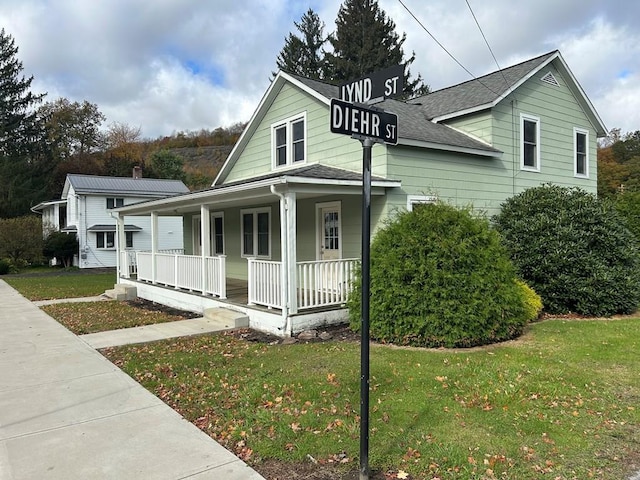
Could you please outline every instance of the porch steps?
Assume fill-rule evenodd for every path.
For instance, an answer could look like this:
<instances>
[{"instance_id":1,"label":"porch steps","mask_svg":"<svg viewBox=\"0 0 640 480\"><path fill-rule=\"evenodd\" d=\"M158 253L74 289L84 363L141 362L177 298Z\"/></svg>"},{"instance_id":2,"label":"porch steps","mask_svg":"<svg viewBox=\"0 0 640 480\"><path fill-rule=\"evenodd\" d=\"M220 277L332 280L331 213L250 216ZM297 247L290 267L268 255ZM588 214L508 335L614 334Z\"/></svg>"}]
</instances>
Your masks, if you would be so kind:
<instances>
[{"instance_id":1,"label":"porch steps","mask_svg":"<svg viewBox=\"0 0 640 480\"><path fill-rule=\"evenodd\" d=\"M107 290L105 291L105 295L110 298L120 301L134 300L137 296L137 288L134 286L123 284L115 284L113 289Z\"/></svg>"},{"instance_id":2,"label":"porch steps","mask_svg":"<svg viewBox=\"0 0 640 480\"><path fill-rule=\"evenodd\" d=\"M238 312L225 308L206 308L203 313L203 318L222 324L227 328L232 328L230 329L249 327L249 318L246 314Z\"/></svg>"}]
</instances>

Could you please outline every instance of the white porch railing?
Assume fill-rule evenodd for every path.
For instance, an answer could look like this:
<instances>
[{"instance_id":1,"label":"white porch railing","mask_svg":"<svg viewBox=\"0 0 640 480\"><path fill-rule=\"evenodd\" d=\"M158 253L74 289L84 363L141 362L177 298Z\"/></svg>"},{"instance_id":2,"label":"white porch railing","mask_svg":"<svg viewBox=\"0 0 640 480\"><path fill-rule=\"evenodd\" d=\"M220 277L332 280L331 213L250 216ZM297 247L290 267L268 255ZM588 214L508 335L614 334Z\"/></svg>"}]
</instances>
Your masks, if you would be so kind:
<instances>
[{"instance_id":1,"label":"white porch railing","mask_svg":"<svg viewBox=\"0 0 640 480\"><path fill-rule=\"evenodd\" d=\"M353 275L358 259L340 259L338 260L298 262L296 266L297 286L297 306L299 310L331 306L344 304L352 285ZM254 304L266 306L270 308L282 308L282 262L258 260L250 257L248 266L249 270L248 297L249 304Z\"/></svg>"},{"instance_id":2,"label":"white porch railing","mask_svg":"<svg viewBox=\"0 0 640 480\"><path fill-rule=\"evenodd\" d=\"M344 304L347 300L348 295L351 290L354 272L358 259L341 259L337 260L297 262L297 274L298 310Z\"/></svg>"},{"instance_id":3,"label":"white porch railing","mask_svg":"<svg viewBox=\"0 0 640 480\"><path fill-rule=\"evenodd\" d=\"M120 252L120 271L124 273L127 272L129 276L138 274L137 256L138 250L124 250ZM183 253L183 249L165 249L160 251L157 253L174 254L178 255Z\"/></svg>"},{"instance_id":4,"label":"white porch railing","mask_svg":"<svg viewBox=\"0 0 640 480\"><path fill-rule=\"evenodd\" d=\"M258 260L254 258L248 258L248 303L262 305L271 308L282 308L282 263L277 261L270 261Z\"/></svg>"},{"instance_id":5,"label":"white porch railing","mask_svg":"<svg viewBox=\"0 0 640 480\"><path fill-rule=\"evenodd\" d=\"M225 256L205 257L198 256L180 255L168 253L155 253L155 277L154 273L153 262L154 255L150 252L137 252L137 280L145 281L185 290L218 296L226 299L226 277Z\"/></svg>"}]
</instances>

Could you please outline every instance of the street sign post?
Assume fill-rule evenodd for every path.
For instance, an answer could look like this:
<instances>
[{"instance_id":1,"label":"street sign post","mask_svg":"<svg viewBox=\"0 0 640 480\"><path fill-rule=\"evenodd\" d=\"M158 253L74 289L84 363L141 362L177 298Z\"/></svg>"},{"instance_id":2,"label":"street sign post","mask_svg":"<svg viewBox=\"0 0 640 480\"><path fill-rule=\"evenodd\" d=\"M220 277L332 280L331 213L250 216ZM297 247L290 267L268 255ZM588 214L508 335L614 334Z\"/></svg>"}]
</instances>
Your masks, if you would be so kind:
<instances>
[{"instance_id":1,"label":"street sign post","mask_svg":"<svg viewBox=\"0 0 640 480\"><path fill-rule=\"evenodd\" d=\"M360 469L359 480L369 480L369 399L370 377L369 363L370 341L369 337L370 279L371 193L371 169L372 147L375 142L393 145L398 144L398 122L397 115L362 103L373 103L403 92L404 66L395 66L374 73L369 76L358 79L340 86L341 99L331 99L330 108L330 130L334 133L348 135L361 141L363 149L362 226L362 255L361 270L362 274L361 289L361 341L360 426Z\"/></svg>"}]
</instances>

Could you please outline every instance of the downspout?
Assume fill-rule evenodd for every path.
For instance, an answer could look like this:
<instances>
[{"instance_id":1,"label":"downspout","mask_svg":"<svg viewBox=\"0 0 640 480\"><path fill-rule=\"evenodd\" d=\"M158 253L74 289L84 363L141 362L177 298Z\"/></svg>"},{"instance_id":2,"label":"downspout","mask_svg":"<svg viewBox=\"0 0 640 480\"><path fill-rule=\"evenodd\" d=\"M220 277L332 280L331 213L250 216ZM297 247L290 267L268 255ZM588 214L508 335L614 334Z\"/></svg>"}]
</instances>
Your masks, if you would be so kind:
<instances>
[{"instance_id":1,"label":"downspout","mask_svg":"<svg viewBox=\"0 0 640 480\"><path fill-rule=\"evenodd\" d=\"M275 185L270 185L270 189L271 193L279 197L280 201L280 225L281 247L282 277L281 281L282 289L282 309L283 325L281 328L287 336L291 336L291 332L292 326L289 320L288 276L288 261L287 214L287 206L285 196L276 189Z\"/></svg>"}]
</instances>

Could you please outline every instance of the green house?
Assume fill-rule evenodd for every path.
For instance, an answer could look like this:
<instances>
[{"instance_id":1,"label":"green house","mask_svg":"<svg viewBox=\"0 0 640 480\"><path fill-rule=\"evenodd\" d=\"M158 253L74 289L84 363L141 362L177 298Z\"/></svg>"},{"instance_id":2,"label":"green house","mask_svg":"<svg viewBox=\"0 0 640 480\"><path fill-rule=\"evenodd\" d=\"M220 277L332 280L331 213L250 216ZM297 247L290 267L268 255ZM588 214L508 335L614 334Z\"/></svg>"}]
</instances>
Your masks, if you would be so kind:
<instances>
[{"instance_id":1,"label":"green house","mask_svg":"<svg viewBox=\"0 0 640 480\"><path fill-rule=\"evenodd\" d=\"M124 216L149 216L153 238L159 238L158 217L180 215L183 219L185 255L160 252L155 241L150 251L138 252L135 261L125 255L119 255L118 282L135 289L138 296L187 310L213 312L220 308L236 312L254 328L286 337L312 327L346 320L344 305L361 250L362 148L360 141L330 132L330 100L339 96L338 87L279 71L210 189L118 208L118 239L124 244ZM371 224L374 232L386 218L420 203L440 200L459 205L471 205L492 215L504 200L530 187L546 183L580 187L595 194L597 181L596 140L607 133L605 126L558 50L493 73L405 102L387 99L375 106L398 115L398 145L375 144L372 149Z\"/></svg>"}]
</instances>

